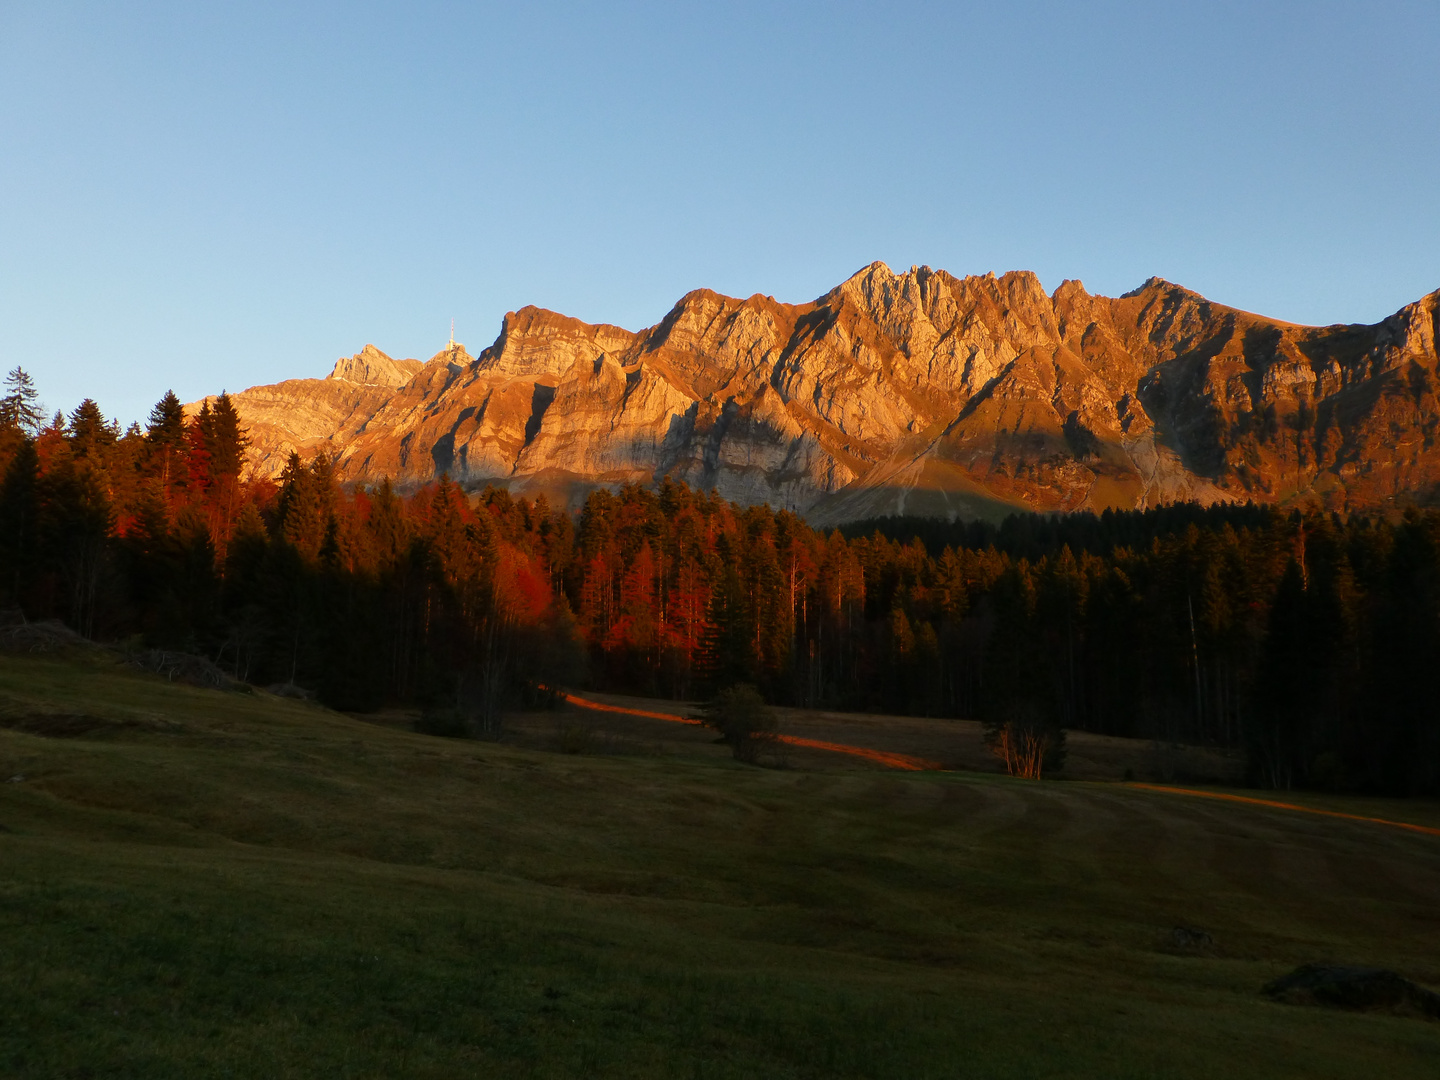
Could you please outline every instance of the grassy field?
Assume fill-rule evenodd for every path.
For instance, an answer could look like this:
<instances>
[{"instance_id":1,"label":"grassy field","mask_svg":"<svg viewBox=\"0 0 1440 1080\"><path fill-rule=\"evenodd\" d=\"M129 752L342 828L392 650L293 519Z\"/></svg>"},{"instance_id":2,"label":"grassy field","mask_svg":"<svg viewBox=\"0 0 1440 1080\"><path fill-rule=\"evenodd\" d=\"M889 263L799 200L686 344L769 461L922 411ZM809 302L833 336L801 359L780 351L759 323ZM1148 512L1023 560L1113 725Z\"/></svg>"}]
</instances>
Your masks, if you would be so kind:
<instances>
[{"instance_id":1,"label":"grassy field","mask_svg":"<svg viewBox=\"0 0 1440 1080\"><path fill-rule=\"evenodd\" d=\"M704 755L715 740L713 733L638 715L616 715L611 706L683 716L699 715L699 703L662 702L616 694L588 693L581 696L598 703L606 712L521 713L511 719L510 732L517 744L539 749L575 750L577 746L600 753ZM805 739L852 745L929 760L948 770L1002 773L1001 764L985 744L980 722L778 708L782 733ZM1240 752L1198 747L1164 745L1075 731L1068 734L1066 762L1062 774L1066 779L1237 782L1243 777L1244 761ZM855 763L828 752L794 746L782 748L786 763L809 770L828 771L837 767L854 767ZM409 730L415 718L414 713L396 713L387 719ZM720 746L709 751L711 757L723 758L729 751Z\"/></svg>"},{"instance_id":2,"label":"grassy field","mask_svg":"<svg viewBox=\"0 0 1440 1080\"><path fill-rule=\"evenodd\" d=\"M1389 966L1423 983L1440 986L1440 836L1097 782L1026 782L976 773L892 773L844 760L782 770L739 767L699 733L692 746L609 740L610 753L561 754L538 747L437 740L292 701L180 687L93 662L0 658L0 1074L9 1077L387 1076L922 1077L1433 1077L1440 1054L1440 1023L1275 1005L1257 993L1264 981L1319 958ZM1297 798L1325 808L1440 826L1435 804ZM1203 928L1215 944L1194 950L1171 943L1175 925Z\"/></svg>"}]
</instances>

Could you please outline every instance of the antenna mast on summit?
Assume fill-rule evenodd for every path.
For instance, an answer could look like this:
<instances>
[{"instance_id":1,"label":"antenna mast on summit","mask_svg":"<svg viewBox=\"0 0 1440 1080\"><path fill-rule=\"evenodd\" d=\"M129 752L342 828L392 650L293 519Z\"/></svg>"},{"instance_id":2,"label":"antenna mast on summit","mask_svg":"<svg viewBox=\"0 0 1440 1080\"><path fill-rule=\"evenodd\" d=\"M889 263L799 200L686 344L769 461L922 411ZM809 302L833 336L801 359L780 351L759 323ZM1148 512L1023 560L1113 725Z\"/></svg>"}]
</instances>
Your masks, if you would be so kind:
<instances>
[{"instance_id":1,"label":"antenna mast on summit","mask_svg":"<svg viewBox=\"0 0 1440 1080\"><path fill-rule=\"evenodd\" d=\"M452 316L450 331L450 335L448 347L448 351L453 352L455 348L454 331L454 320Z\"/></svg>"}]
</instances>

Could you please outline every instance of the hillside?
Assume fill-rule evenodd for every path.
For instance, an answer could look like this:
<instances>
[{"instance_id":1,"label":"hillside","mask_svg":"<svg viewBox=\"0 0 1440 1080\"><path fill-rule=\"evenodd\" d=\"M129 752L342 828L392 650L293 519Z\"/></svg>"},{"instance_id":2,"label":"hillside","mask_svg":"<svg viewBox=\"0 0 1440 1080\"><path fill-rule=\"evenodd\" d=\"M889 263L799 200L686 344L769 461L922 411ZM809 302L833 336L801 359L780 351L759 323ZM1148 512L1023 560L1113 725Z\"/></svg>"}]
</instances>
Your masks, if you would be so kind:
<instances>
[{"instance_id":1,"label":"hillside","mask_svg":"<svg viewBox=\"0 0 1440 1080\"><path fill-rule=\"evenodd\" d=\"M507 314L498 339L476 357L453 345L426 362L392 360L370 345L324 379L297 379L232 395L252 434L254 469L277 476L290 452L333 454L342 479L420 484L445 473L473 488L490 482L572 503L593 487L672 476L738 501L795 509L819 525L893 514L996 519L1018 509L1060 510L1146 507L1177 500L1299 502L1350 510L1429 500L1440 483L1436 335L1440 293L1433 293L1374 326L1303 327L1228 308L1159 278L1118 299L1090 295L1078 281L1066 281L1049 296L1031 272L960 278L921 266L899 275L876 262L812 303L794 305L757 295L741 300L700 289L684 296L658 325L636 333L531 307Z\"/></svg>"},{"instance_id":2,"label":"hillside","mask_svg":"<svg viewBox=\"0 0 1440 1080\"><path fill-rule=\"evenodd\" d=\"M1388 965L1421 982L1440 984L1432 915L1440 895L1440 850L1432 834L1113 784L1028 782L967 773L889 773L838 755L824 771L741 768L710 742L659 752L634 743L597 756L420 736L293 701L182 686L93 663L0 656L0 978L0 1072L9 1077L377 1076L855 1077L991 1076L1428 1078L1440 1049L1440 1025L1419 1020L1280 1005L1257 993L1264 982L1314 958ZM1323 808L1440 825L1434 803L1299 797ZM1176 925L1204 930L1214 941L1194 947L1173 935Z\"/></svg>"}]
</instances>

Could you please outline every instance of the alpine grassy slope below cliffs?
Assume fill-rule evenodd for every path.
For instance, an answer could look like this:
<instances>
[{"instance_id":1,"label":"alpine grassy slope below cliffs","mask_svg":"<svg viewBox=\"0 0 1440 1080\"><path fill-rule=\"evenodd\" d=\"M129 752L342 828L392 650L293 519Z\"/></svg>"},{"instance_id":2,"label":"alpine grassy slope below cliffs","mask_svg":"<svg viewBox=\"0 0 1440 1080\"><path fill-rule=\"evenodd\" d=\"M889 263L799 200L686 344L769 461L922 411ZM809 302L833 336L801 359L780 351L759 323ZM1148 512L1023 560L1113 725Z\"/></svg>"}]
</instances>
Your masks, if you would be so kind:
<instances>
[{"instance_id":1,"label":"alpine grassy slope below cliffs","mask_svg":"<svg viewBox=\"0 0 1440 1080\"><path fill-rule=\"evenodd\" d=\"M291 450L329 452L345 480L423 483L445 472L470 487L492 482L568 498L598 486L675 477L738 501L789 507L819 525L892 514L997 518L1010 512L1143 507L1181 499L1319 503L1329 509L1376 507L1398 500L1428 501L1440 485L1436 337L1440 293L1433 293L1375 326L1302 327L1227 308L1159 278L1120 298L1093 297L1075 280L1048 295L1031 272L961 278L923 267L898 275L876 262L812 303L792 306L758 294L743 301L701 289L685 295L658 325L636 333L531 307L506 315L499 338L476 358L454 345L425 363L392 360L370 346L323 379L293 380L232 395L253 437L255 470L275 476Z\"/></svg>"}]
</instances>

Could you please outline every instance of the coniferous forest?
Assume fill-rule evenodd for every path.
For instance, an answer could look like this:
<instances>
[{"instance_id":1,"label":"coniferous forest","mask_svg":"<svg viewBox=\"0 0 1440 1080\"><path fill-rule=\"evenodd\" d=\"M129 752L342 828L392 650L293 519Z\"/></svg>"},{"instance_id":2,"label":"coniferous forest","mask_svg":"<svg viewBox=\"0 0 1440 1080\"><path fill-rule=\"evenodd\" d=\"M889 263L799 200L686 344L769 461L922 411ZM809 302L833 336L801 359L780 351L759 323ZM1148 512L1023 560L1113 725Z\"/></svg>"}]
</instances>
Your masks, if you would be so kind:
<instances>
[{"instance_id":1,"label":"coniferous forest","mask_svg":"<svg viewBox=\"0 0 1440 1080\"><path fill-rule=\"evenodd\" d=\"M1001 526L890 519L822 533L789 512L740 507L674 482L591 493L577 515L492 488L469 494L447 479L405 494L388 484L343 488L326 457L292 458L278 482L244 477L245 432L227 396L187 418L173 393L123 433L91 400L46 421L27 377L15 370L0 405L0 608L28 620L59 619L89 639L203 655L241 682L307 688L332 707L360 712L398 703L469 717L480 731L495 730L502 709L543 703L550 687L573 685L695 700L749 682L776 704L989 720L1024 714L1056 728L1243 748L1256 785L1440 795L1440 707L1433 667L1440 654L1440 513L1339 517L1262 507L1177 505L1143 512L1014 517Z\"/></svg>"}]
</instances>

